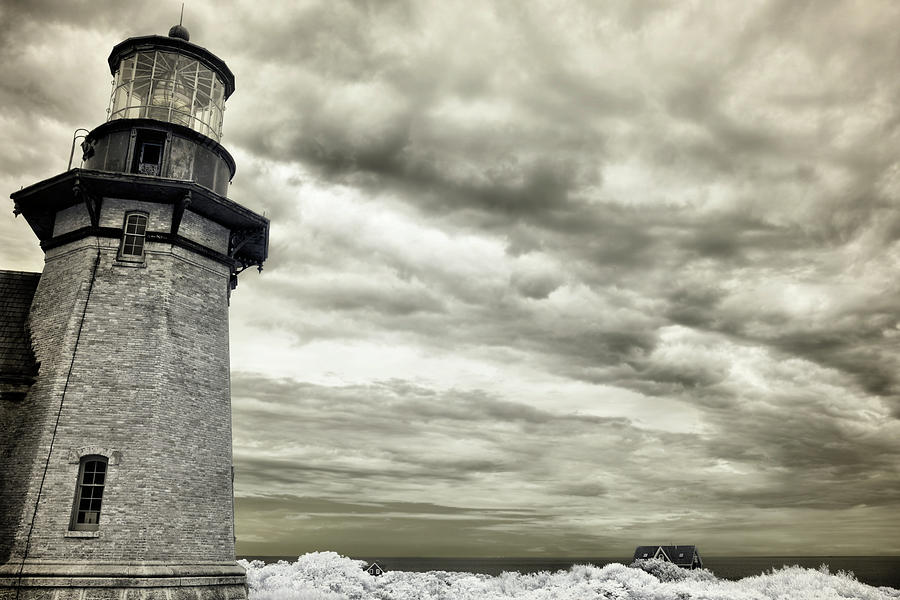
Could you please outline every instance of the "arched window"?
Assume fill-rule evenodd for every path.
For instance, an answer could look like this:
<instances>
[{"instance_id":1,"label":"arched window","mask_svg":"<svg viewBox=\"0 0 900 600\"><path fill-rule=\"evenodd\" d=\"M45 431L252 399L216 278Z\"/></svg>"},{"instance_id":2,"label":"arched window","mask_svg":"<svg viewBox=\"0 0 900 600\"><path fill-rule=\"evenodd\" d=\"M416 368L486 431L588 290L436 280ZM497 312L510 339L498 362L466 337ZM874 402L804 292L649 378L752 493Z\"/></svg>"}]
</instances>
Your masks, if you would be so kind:
<instances>
[{"instance_id":1,"label":"arched window","mask_svg":"<svg viewBox=\"0 0 900 600\"><path fill-rule=\"evenodd\" d=\"M89 455L81 458L70 530L83 531L93 531L98 529L108 461L106 457L98 455Z\"/></svg>"},{"instance_id":2,"label":"arched window","mask_svg":"<svg viewBox=\"0 0 900 600\"><path fill-rule=\"evenodd\" d=\"M143 257L144 247L147 225L147 215L143 213L129 213L126 215L124 231L120 253L121 257L132 259L138 259Z\"/></svg>"}]
</instances>

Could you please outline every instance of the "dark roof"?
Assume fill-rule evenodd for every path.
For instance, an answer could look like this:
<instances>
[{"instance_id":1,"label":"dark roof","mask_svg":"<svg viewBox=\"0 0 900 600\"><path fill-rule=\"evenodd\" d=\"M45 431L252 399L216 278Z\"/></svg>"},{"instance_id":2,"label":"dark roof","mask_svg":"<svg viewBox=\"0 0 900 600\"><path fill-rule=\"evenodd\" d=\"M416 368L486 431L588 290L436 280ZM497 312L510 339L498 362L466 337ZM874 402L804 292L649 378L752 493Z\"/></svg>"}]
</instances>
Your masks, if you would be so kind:
<instances>
[{"instance_id":1,"label":"dark roof","mask_svg":"<svg viewBox=\"0 0 900 600\"><path fill-rule=\"evenodd\" d=\"M632 560L640 560L645 558L643 554L647 554L647 558L653 558L659 548L662 548L665 553L671 561L676 564L691 564L695 552L699 557L699 553L694 545L656 545L652 546L637 546ZM684 556L679 557L680 553Z\"/></svg>"},{"instance_id":2,"label":"dark roof","mask_svg":"<svg viewBox=\"0 0 900 600\"><path fill-rule=\"evenodd\" d=\"M33 382L38 370L38 365L35 360L26 323L36 288L40 278L40 273L35 273L0 270L0 384L21 384L28 385Z\"/></svg>"}]
</instances>

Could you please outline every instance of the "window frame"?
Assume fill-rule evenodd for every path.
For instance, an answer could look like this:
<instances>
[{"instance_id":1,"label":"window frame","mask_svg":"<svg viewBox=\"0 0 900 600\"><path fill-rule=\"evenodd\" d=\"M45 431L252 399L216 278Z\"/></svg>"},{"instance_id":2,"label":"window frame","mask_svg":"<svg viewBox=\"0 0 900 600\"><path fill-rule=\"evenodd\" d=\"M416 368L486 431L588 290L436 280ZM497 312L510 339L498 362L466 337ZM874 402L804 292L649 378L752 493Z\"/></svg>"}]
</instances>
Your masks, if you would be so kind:
<instances>
[{"instance_id":1,"label":"window frame","mask_svg":"<svg viewBox=\"0 0 900 600\"><path fill-rule=\"evenodd\" d=\"M122 235L119 246L118 259L123 261L140 262L144 262L146 254L146 242L147 232L149 228L149 213L142 211L127 211L124 216L123 222ZM144 220L143 234L128 233L129 221L130 217L142 217ZM126 242L130 236L135 239L139 238L141 242L140 248L141 250L140 254L126 253ZM133 242L130 246L134 247Z\"/></svg>"},{"instance_id":2,"label":"window frame","mask_svg":"<svg viewBox=\"0 0 900 600\"><path fill-rule=\"evenodd\" d=\"M98 531L102 512L103 497L109 473L109 458L102 455L93 454L80 457L79 466L75 489L72 513L70 518L69 531ZM97 474L101 472L96 470L89 473L93 476L91 483L85 483L86 467L92 463L101 463L103 467L102 471L103 479L102 483L95 483ZM78 523L78 517L81 512L96 512L96 523ZM80 506L83 500L97 501L96 510L81 511ZM87 498L82 497L84 488L91 488L91 495ZM95 495L95 491L99 488L99 495Z\"/></svg>"},{"instance_id":3,"label":"window frame","mask_svg":"<svg viewBox=\"0 0 900 600\"><path fill-rule=\"evenodd\" d=\"M162 163L164 143L160 141L141 141L136 155L138 167L138 174L157 176L162 176ZM155 150L156 156L156 162L151 162L145 159L147 152L151 148ZM156 172L145 172L141 169L146 165L152 165Z\"/></svg>"},{"instance_id":4,"label":"window frame","mask_svg":"<svg viewBox=\"0 0 900 600\"><path fill-rule=\"evenodd\" d=\"M166 153L170 136L163 130L135 128L132 132L133 139L130 149L130 173L152 177L166 177ZM145 151L150 146L156 147L158 162L154 163L142 163ZM141 167L145 164L151 164L155 166L156 173L149 172L142 172Z\"/></svg>"}]
</instances>

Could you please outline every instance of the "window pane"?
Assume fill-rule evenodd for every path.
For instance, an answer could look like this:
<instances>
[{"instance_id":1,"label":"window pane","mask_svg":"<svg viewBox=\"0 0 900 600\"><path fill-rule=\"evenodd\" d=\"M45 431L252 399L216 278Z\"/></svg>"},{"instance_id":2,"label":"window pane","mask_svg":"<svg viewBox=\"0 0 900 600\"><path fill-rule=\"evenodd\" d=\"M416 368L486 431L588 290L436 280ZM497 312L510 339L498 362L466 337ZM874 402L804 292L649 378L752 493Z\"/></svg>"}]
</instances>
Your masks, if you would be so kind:
<instances>
[{"instance_id":1,"label":"window pane","mask_svg":"<svg viewBox=\"0 0 900 600\"><path fill-rule=\"evenodd\" d=\"M141 157L142 162L152 164L160 164L161 145L154 143L145 143L142 148Z\"/></svg>"},{"instance_id":2,"label":"window pane","mask_svg":"<svg viewBox=\"0 0 900 600\"><path fill-rule=\"evenodd\" d=\"M142 254L143 238L135 236L129 236L126 238L126 242L123 248L123 253L131 255L138 255Z\"/></svg>"},{"instance_id":3,"label":"window pane","mask_svg":"<svg viewBox=\"0 0 900 600\"><path fill-rule=\"evenodd\" d=\"M123 237L121 253L124 255L135 256L141 256L143 252L144 239L146 234L147 218L145 215L137 214L131 214L126 217L125 232ZM98 469L105 469L105 464L100 461Z\"/></svg>"},{"instance_id":4,"label":"window pane","mask_svg":"<svg viewBox=\"0 0 900 600\"><path fill-rule=\"evenodd\" d=\"M69 529L80 530L97 530L100 516L105 475L107 465L105 460L98 460L94 457L90 460L83 460L79 470L79 476L72 518Z\"/></svg>"}]
</instances>

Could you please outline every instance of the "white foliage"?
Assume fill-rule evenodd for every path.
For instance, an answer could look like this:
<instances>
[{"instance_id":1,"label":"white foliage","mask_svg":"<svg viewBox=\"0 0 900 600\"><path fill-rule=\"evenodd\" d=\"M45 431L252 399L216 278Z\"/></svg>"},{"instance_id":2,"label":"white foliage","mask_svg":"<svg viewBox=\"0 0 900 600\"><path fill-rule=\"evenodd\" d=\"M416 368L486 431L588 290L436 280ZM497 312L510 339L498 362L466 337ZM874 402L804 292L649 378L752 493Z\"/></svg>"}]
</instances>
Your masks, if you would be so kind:
<instances>
[{"instance_id":1,"label":"white foliage","mask_svg":"<svg viewBox=\"0 0 900 600\"><path fill-rule=\"evenodd\" d=\"M708 571L674 571L672 566L641 561L641 565L630 567L620 564L610 564L600 568L590 565L577 565L566 571L523 574L508 572L495 577L481 574L434 571L423 573L389 571L380 577L372 577L362 569L365 563L340 556L333 552L318 552L301 556L294 564L283 561L272 563L238 561L246 568L251 600L510 600L767 600L881 600L900 599L900 590L868 586L841 572L832 575L825 567L815 570L792 566L736 581L720 580Z\"/></svg>"}]
</instances>

